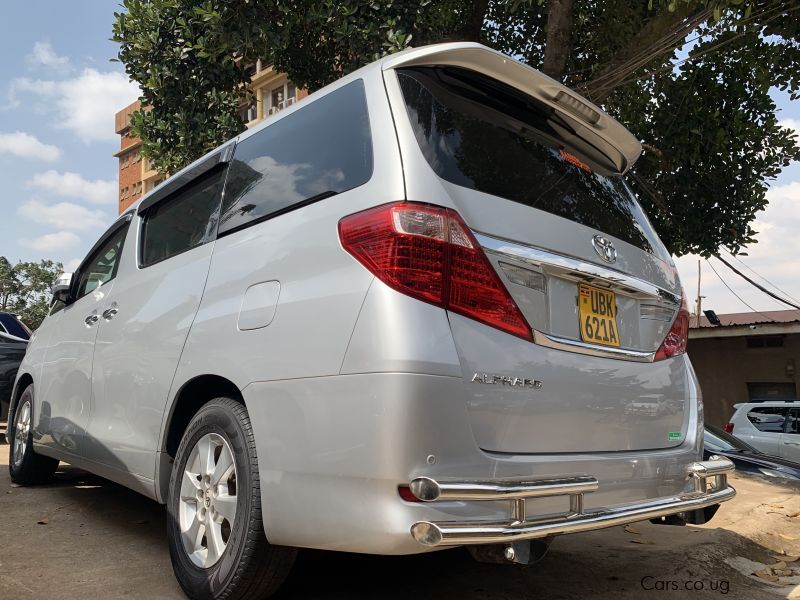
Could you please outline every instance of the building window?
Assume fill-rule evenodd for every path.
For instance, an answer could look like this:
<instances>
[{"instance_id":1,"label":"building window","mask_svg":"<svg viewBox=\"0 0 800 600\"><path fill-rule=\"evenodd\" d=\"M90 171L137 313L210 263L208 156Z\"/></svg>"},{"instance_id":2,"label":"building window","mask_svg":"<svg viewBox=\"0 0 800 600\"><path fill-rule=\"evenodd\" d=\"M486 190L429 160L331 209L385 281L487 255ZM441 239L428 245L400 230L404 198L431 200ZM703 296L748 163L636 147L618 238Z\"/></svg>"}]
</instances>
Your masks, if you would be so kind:
<instances>
[{"instance_id":1,"label":"building window","mask_svg":"<svg viewBox=\"0 0 800 600\"><path fill-rule=\"evenodd\" d=\"M746 348L782 348L784 344L784 337L781 335L765 335L761 336L746 336Z\"/></svg>"},{"instance_id":2,"label":"building window","mask_svg":"<svg viewBox=\"0 0 800 600\"><path fill-rule=\"evenodd\" d=\"M269 114L273 114L293 104L296 100L296 86L292 83L287 81L272 90L269 96L270 102L268 109Z\"/></svg>"},{"instance_id":3,"label":"building window","mask_svg":"<svg viewBox=\"0 0 800 600\"><path fill-rule=\"evenodd\" d=\"M241 109L240 113L240 117L245 124L249 123L257 119L257 104L254 98L251 104Z\"/></svg>"}]
</instances>

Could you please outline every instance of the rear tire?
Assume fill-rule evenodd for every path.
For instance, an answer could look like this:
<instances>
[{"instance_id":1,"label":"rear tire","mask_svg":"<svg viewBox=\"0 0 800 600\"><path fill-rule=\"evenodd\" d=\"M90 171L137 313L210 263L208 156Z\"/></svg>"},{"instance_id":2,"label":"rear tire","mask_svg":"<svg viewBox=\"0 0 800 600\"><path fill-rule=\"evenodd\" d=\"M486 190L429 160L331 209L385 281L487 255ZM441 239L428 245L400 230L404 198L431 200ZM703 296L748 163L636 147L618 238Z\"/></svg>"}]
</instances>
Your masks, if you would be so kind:
<instances>
[{"instance_id":1,"label":"rear tire","mask_svg":"<svg viewBox=\"0 0 800 600\"><path fill-rule=\"evenodd\" d=\"M217 398L204 405L189 424L177 451L170 481L168 503L168 534L171 559L176 578L184 591L191 599L218 599L263 598L275 592L287 576L298 552L292 548L273 546L267 541L263 527L259 472L253 433L247 410L240 402L227 398Z\"/></svg>"},{"instance_id":2,"label":"rear tire","mask_svg":"<svg viewBox=\"0 0 800 600\"><path fill-rule=\"evenodd\" d=\"M7 439L10 446L9 455L9 471L12 482L24 485L31 485L47 483L52 480L59 463L56 459L36 454L33 447L33 427L34 387L31 383L23 392L9 416L7 431Z\"/></svg>"}]
</instances>

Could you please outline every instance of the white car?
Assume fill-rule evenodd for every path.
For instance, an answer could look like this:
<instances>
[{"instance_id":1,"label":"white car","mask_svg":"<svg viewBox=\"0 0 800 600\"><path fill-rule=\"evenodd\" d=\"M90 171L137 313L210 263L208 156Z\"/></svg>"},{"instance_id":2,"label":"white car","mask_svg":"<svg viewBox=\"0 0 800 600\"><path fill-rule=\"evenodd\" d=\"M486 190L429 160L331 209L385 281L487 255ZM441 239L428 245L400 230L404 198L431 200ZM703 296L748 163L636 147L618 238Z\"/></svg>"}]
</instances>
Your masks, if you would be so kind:
<instances>
[{"instance_id":1,"label":"white car","mask_svg":"<svg viewBox=\"0 0 800 600\"><path fill-rule=\"evenodd\" d=\"M788 401L759 401L737 404L733 406L736 410L729 423L725 425L724 429L762 452L800 462L800 400Z\"/></svg>"}]
</instances>

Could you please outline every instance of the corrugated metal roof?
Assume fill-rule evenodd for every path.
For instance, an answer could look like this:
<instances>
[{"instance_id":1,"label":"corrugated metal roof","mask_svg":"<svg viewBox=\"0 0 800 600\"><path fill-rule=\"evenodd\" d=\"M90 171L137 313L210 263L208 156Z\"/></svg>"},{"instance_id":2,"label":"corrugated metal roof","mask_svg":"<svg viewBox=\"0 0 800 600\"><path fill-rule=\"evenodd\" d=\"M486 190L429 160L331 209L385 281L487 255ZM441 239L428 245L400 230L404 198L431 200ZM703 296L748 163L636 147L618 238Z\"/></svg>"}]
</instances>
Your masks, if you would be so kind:
<instances>
[{"instance_id":1,"label":"corrugated metal roof","mask_svg":"<svg viewBox=\"0 0 800 600\"><path fill-rule=\"evenodd\" d=\"M700 328L706 328L755 325L777 323L795 323L800 322L800 310L790 309L792 310L786 310L755 312L720 314L716 314L723 325L719 326L712 325L705 316L701 316ZM690 326L692 329L696 328L696 321L694 316L690 317Z\"/></svg>"}]
</instances>

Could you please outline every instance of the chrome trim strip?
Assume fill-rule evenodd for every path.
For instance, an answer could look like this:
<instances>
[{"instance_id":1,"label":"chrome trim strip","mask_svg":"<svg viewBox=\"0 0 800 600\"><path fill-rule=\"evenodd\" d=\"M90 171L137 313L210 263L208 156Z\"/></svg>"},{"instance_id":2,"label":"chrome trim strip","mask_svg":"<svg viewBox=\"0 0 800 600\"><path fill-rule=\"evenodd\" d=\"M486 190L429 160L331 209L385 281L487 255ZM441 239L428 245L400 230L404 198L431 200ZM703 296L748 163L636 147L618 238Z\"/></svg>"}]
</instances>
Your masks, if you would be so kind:
<instances>
[{"instance_id":1,"label":"chrome trim strip","mask_svg":"<svg viewBox=\"0 0 800 600\"><path fill-rule=\"evenodd\" d=\"M732 499L737 491L727 483L727 475L735 470L733 463L726 458L714 456L711 460L693 463L687 467L687 477L694 482L693 491L664 498L655 499L617 507L596 509L585 512L583 508L583 491L577 491L594 478L584 475L549 480L561 481L561 485L551 485L549 495L563 495L569 498L569 511L559 515L547 515L527 521L524 504L527 491L536 488L541 482L507 481L483 482L478 486L473 482L440 482L424 477L415 479L411 485L424 480L424 487L435 486L438 490L449 489L450 494L440 494L435 500L472 500L475 493L483 493L486 487L515 491L502 497L509 500L509 521L467 521L445 522L418 521L411 526L410 533L415 540L425 546L449 546L471 544L508 543L513 541L538 538L559 534L574 533L610 527L700 509ZM479 497L483 500L497 500L493 493ZM712 478L712 486L708 486L706 478Z\"/></svg>"},{"instance_id":2,"label":"chrome trim strip","mask_svg":"<svg viewBox=\"0 0 800 600\"><path fill-rule=\"evenodd\" d=\"M707 494L686 494L656 501L590 513L586 513L573 517L567 516L562 519L543 523L513 522L506 523L470 522L437 523L421 521L414 524L411 529L412 536L420 543L427 546L447 546L473 544L506 543L514 541L539 538L559 534L575 533L616 526L699 509L730 500L736 495L735 488L727 487L721 490Z\"/></svg>"},{"instance_id":3,"label":"chrome trim strip","mask_svg":"<svg viewBox=\"0 0 800 600\"><path fill-rule=\"evenodd\" d=\"M598 357L620 359L637 362L654 362L656 352L639 351L598 345L544 333L537 330L533 330L534 343L549 348Z\"/></svg>"},{"instance_id":4,"label":"chrome trim strip","mask_svg":"<svg viewBox=\"0 0 800 600\"><path fill-rule=\"evenodd\" d=\"M640 295L650 299L656 298L671 303L677 308L681 301L680 297L669 291L656 285L614 269L597 265L581 259L498 238L473 230L478 243L488 252L504 257L516 259L539 267L558 275L584 282L586 277L597 278L614 285L630 289L636 296Z\"/></svg>"},{"instance_id":5,"label":"chrome trim strip","mask_svg":"<svg viewBox=\"0 0 800 600\"><path fill-rule=\"evenodd\" d=\"M427 477L416 478L410 484L411 491L418 498L426 502L441 500L508 500L593 492L598 489L598 481L587 474L562 478L548 478L526 481L506 481L500 480L488 481L439 482Z\"/></svg>"}]
</instances>

